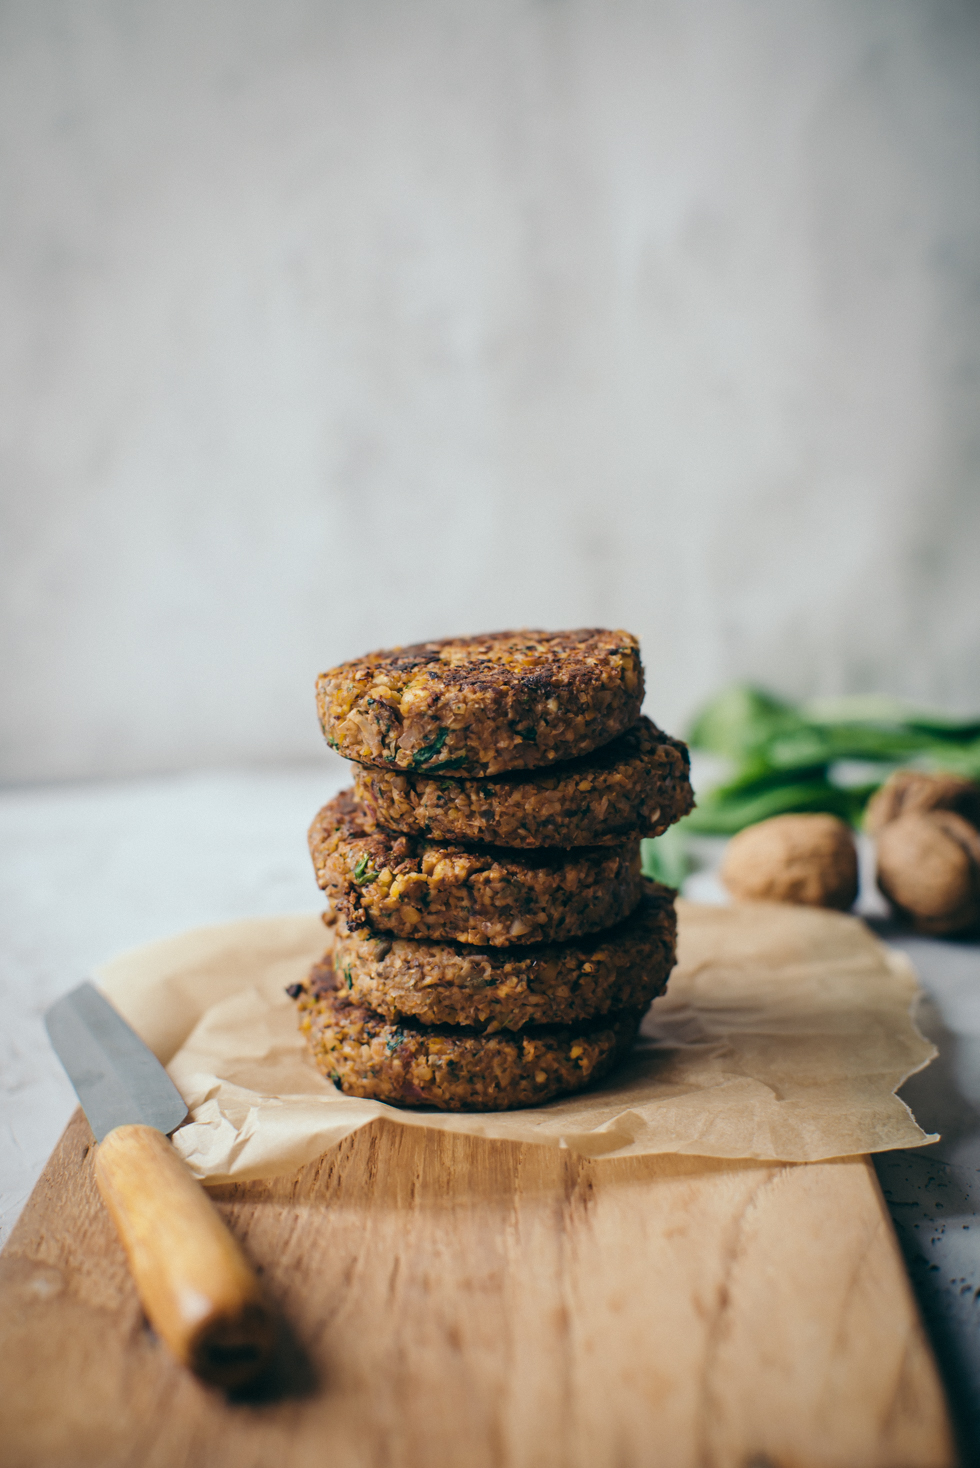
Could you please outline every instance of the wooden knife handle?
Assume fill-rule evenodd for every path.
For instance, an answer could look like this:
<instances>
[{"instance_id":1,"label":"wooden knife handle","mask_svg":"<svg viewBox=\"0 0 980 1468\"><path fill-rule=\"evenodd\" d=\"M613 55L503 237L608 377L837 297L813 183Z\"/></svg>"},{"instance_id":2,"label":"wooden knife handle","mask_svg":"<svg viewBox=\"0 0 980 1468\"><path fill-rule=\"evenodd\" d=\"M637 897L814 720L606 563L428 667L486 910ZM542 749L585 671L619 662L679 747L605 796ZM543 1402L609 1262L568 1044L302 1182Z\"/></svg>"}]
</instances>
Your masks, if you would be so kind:
<instances>
[{"instance_id":1,"label":"wooden knife handle","mask_svg":"<svg viewBox=\"0 0 980 1468\"><path fill-rule=\"evenodd\" d=\"M203 1190L163 1134L145 1125L124 1125L108 1133L96 1152L95 1169L98 1185L125 1248L143 1306L150 1323L178 1360L202 1377L228 1389L242 1386L259 1374L269 1356L275 1334L272 1318L264 1305L257 1280L240 1247Z\"/></svg>"}]
</instances>

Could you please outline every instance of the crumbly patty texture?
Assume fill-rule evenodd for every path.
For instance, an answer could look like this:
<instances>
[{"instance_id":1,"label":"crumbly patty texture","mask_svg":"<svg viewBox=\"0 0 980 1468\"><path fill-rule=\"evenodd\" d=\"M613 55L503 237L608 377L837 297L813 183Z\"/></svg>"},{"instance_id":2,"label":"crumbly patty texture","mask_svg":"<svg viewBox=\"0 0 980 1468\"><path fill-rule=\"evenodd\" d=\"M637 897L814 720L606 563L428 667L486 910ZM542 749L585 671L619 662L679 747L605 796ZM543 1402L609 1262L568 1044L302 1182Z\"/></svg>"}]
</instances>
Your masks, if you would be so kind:
<instances>
[{"instance_id":1,"label":"crumbly patty texture","mask_svg":"<svg viewBox=\"0 0 980 1468\"><path fill-rule=\"evenodd\" d=\"M637 639L623 630L585 629L570 632L514 631L426 643L369 654L321 674L317 681L317 703L322 729L329 743L347 758L360 763L413 771L449 769L471 776L538 767L586 754L610 740L636 722L644 695L643 674Z\"/></svg>"},{"instance_id":2,"label":"crumbly patty texture","mask_svg":"<svg viewBox=\"0 0 980 1468\"><path fill-rule=\"evenodd\" d=\"M694 807L687 746L660 731L647 717L595 752L555 768L469 780L449 774L416 774L368 766L354 766L355 793L379 825L393 831L455 842L473 842L517 848L546 846L569 847L614 844L632 834L655 838Z\"/></svg>"},{"instance_id":3,"label":"crumbly patty texture","mask_svg":"<svg viewBox=\"0 0 980 1468\"><path fill-rule=\"evenodd\" d=\"M310 828L309 843L318 882L353 931L365 925L393 936L498 946L558 941L601 930L622 920L635 908L641 897L640 839L634 836L618 846L526 852L464 847L393 834L377 827L351 791L344 791L321 809Z\"/></svg>"},{"instance_id":4,"label":"crumbly patty texture","mask_svg":"<svg viewBox=\"0 0 980 1468\"><path fill-rule=\"evenodd\" d=\"M673 891L644 879L641 903L626 920L601 934L564 943L521 948L474 948L463 945L390 938L363 928L352 932L339 919L333 948L311 972L306 986L313 995L335 988L354 1005L364 1005L394 1022L407 1019L430 1025L468 1026L490 1033L536 1025L566 1024L616 1011L644 1011L665 986L675 960L676 922Z\"/></svg>"},{"instance_id":5,"label":"crumbly patty texture","mask_svg":"<svg viewBox=\"0 0 980 1468\"><path fill-rule=\"evenodd\" d=\"M483 1035L390 1021L363 1006L350 1003L336 990L326 989L315 995L305 990L299 995L300 1023L318 1068L346 1094L377 1099L397 1105L436 1107L442 1110L496 1111L541 1104L557 1096L577 1091L606 1074L633 1043L642 1016L638 1013L613 1015L579 1025Z\"/></svg>"}]
</instances>

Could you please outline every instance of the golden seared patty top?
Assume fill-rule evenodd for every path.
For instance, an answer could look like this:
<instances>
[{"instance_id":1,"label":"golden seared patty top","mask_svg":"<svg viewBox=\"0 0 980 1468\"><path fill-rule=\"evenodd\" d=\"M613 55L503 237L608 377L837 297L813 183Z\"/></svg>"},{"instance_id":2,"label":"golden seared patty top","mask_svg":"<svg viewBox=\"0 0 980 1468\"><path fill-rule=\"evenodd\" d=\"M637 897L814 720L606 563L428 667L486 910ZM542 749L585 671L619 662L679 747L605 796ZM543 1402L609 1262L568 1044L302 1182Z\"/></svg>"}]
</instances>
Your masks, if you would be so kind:
<instances>
[{"instance_id":1,"label":"golden seared patty top","mask_svg":"<svg viewBox=\"0 0 980 1468\"><path fill-rule=\"evenodd\" d=\"M609 927L631 913L641 897L640 841L637 835L616 846L526 851L459 846L389 833L379 828L349 790L329 801L313 821L308 838L318 882L353 930L367 924L378 931L400 936L499 946L562 940Z\"/></svg>"},{"instance_id":2,"label":"golden seared patty top","mask_svg":"<svg viewBox=\"0 0 980 1468\"><path fill-rule=\"evenodd\" d=\"M665 986L675 959L676 922L673 891L644 879L642 901L627 919L602 933L558 943L521 947L496 948L388 937L365 928L350 931L341 917L336 920L334 945L312 970L305 985L312 994L335 988L351 1003L361 1004L395 1022L407 1018L424 1024L466 1026L489 1033L532 1025L573 1023L608 1012L645 1010Z\"/></svg>"},{"instance_id":3,"label":"golden seared patty top","mask_svg":"<svg viewBox=\"0 0 980 1468\"><path fill-rule=\"evenodd\" d=\"M334 989L314 995L305 990L299 995L300 1023L318 1069L346 1094L377 1099L401 1106L426 1106L453 1111L496 1111L541 1104L559 1095L574 1092L605 1075L628 1051L639 1029L640 1014L616 1014L575 1026L533 1028L517 1033L481 1035L406 1023L395 1024L362 1006L349 1003Z\"/></svg>"},{"instance_id":4,"label":"golden seared patty top","mask_svg":"<svg viewBox=\"0 0 980 1468\"><path fill-rule=\"evenodd\" d=\"M539 770L466 779L449 772L426 774L358 765L354 767L355 793L381 827L406 834L426 835L436 839L523 848L543 846L570 847L615 844L632 834L655 838L694 807L687 747L664 733L645 717L599 749L576 760Z\"/></svg>"},{"instance_id":5,"label":"golden seared patty top","mask_svg":"<svg viewBox=\"0 0 980 1468\"><path fill-rule=\"evenodd\" d=\"M414 770L453 769L470 776L515 769L528 769L587 754L636 722L644 694L643 673L637 638L622 630L584 629L569 632L513 631L426 643L369 654L321 674L316 683L320 721L327 741L345 757L360 763Z\"/></svg>"}]
</instances>

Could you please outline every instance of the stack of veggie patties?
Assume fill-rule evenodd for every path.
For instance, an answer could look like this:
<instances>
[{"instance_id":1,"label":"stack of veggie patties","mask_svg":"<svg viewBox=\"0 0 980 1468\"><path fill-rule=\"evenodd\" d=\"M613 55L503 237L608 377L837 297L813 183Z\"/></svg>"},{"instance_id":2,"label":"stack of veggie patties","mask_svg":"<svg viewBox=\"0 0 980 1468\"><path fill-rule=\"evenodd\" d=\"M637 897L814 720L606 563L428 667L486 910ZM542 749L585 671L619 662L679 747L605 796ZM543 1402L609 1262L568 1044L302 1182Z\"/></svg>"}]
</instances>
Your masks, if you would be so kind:
<instances>
[{"instance_id":1,"label":"stack of veggie patties","mask_svg":"<svg viewBox=\"0 0 980 1468\"><path fill-rule=\"evenodd\" d=\"M664 989L675 958L674 893L641 876L640 839L658 835L692 808L687 749L639 715L644 689L638 642L624 631L588 629L563 633L523 631L440 641L371 654L322 674L316 686L321 723L328 742L354 764L354 785L319 811L308 837L318 882L331 900L332 947L294 994L316 1063L344 1092L399 1104L455 1110L497 1110L532 1105L581 1088L604 1074L629 1050L650 1001Z\"/></svg>"}]
</instances>

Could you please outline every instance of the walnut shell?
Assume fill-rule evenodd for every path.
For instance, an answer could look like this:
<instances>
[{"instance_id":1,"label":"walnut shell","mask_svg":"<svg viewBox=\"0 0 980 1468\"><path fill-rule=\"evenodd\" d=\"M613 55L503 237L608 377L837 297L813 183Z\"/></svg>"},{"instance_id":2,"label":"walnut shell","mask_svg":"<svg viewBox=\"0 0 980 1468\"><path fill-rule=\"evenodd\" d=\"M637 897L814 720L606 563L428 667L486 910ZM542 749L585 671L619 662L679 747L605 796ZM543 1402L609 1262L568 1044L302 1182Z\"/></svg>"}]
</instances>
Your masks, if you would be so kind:
<instances>
[{"instance_id":1,"label":"walnut shell","mask_svg":"<svg viewBox=\"0 0 980 1468\"><path fill-rule=\"evenodd\" d=\"M950 773L931 773L910 769L901 769L894 772L870 800L865 813L864 826L869 835L876 836L891 822L913 812L923 813L937 809L954 811L975 826L980 826L980 785Z\"/></svg>"},{"instance_id":2,"label":"walnut shell","mask_svg":"<svg viewBox=\"0 0 980 1468\"><path fill-rule=\"evenodd\" d=\"M858 888L858 868L856 848L850 829L845 823L830 814L786 814L767 819L738 833L729 843L720 872L722 881L735 898L776 901L846 910L854 903Z\"/></svg>"},{"instance_id":3,"label":"walnut shell","mask_svg":"<svg viewBox=\"0 0 980 1468\"><path fill-rule=\"evenodd\" d=\"M980 924L980 834L966 819L952 811L936 809L904 815L886 825L879 835L877 851L877 885L893 906L923 934L940 935L962 932Z\"/></svg>"}]
</instances>

